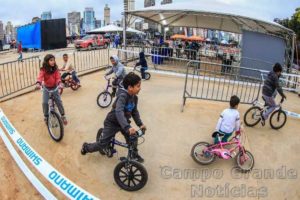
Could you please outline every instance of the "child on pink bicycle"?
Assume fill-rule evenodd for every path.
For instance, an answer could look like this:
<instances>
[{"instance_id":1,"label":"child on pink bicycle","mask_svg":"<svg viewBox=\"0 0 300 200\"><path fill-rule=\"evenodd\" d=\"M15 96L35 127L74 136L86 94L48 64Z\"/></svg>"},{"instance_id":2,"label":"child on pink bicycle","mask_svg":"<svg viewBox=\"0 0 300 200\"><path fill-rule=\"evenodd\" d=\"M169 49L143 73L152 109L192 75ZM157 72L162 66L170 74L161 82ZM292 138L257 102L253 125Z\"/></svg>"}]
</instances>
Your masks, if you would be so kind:
<instances>
[{"instance_id":1,"label":"child on pink bicycle","mask_svg":"<svg viewBox=\"0 0 300 200\"><path fill-rule=\"evenodd\" d=\"M239 113L237 109L240 102L240 98L235 95L230 98L230 108L225 109L221 114L216 127L216 131L221 133L224 134L223 139L222 137L222 142L227 142L228 140L231 136L234 131L235 131L238 133L239 133L240 127L240 117ZM216 145L219 141L218 140L218 137L215 137L214 142Z\"/></svg>"}]
</instances>

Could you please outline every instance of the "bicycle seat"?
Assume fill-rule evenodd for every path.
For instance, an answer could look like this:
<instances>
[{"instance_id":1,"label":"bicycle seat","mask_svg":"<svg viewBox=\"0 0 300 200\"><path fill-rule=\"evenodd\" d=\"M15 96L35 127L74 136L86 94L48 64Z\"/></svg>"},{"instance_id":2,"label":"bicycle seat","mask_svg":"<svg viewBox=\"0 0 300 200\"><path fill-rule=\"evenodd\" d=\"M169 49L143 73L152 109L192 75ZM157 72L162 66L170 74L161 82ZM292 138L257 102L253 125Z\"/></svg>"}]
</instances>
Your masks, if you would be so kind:
<instances>
[{"instance_id":1,"label":"bicycle seat","mask_svg":"<svg viewBox=\"0 0 300 200\"><path fill-rule=\"evenodd\" d=\"M220 136L221 137L225 135L224 133L221 133L217 131L215 131L212 135L213 138Z\"/></svg>"}]
</instances>

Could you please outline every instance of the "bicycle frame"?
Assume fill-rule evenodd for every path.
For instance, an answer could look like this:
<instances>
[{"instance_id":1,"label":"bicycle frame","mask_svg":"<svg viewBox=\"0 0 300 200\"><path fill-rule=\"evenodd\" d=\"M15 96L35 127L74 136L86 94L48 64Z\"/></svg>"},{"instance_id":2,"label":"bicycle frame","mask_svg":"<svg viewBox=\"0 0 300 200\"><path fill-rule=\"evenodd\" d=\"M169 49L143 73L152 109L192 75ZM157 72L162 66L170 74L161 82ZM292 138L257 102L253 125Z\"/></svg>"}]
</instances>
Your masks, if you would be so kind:
<instances>
[{"instance_id":1,"label":"bicycle frame","mask_svg":"<svg viewBox=\"0 0 300 200\"><path fill-rule=\"evenodd\" d=\"M229 159L234 157L231 156L232 152L233 152L238 148L239 151L243 151L244 154L245 152L245 150L243 146L240 141L239 137L241 137L239 135L235 136L230 140L234 140L233 141L225 142L221 142L219 135L218 138L220 142L217 144L215 144L204 149L204 153L205 152L207 151L216 155L220 158L225 159ZM229 149L227 149L223 148L230 145L235 145L234 147Z\"/></svg>"},{"instance_id":2,"label":"bicycle frame","mask_svg":"<svg viewBox=\"0 0 300 200\"><path fill-rule=\"evenodd\" d=\"M59 89L58 88L57 86L56 88L52 90L48 90L47 88L43 87L43 90L46 90L49 94L49 99L48 103L49 107L49 114L51 111L55 111L55 102L53 94L55 92Z\"/></svg>"},{"instance_id":3,"label":"bicycle frame","mask_svg":"<svg viewBox=\"0 0 300 200\"><path fill-rule=\"evenodd\" d=\"M128 160L132 159L132 155L134 147L133 146L133 139L141 137L145 134L144 133L142 130L138 130L136 134L137 135L131 136L129 136L129 144L122 142L119 141L114 138L113 137L110 143L111 146L109 147L114 151L110 153L112 153L112 154L116 153L116 150L114 148L115 145L123 147L128 149L128 153L127 158Z\"/></svg>"},{"instance_id":4,"label":"bicycle frame","mask_svg":"<svg viewBox=\"0 0 300 200\"><path fill-rule=\"evenodd\" d=\"M253 106L257 106L261 108L261 110L265 111L269 106L266 105L262 103L257 100L258 101L255 101L253 102ZM277 105L276 106L276 107L273 112L275 112L277 110L282 110L282 106L284 99L281 99L280 103Z\"/></svg>"}]
</instances>

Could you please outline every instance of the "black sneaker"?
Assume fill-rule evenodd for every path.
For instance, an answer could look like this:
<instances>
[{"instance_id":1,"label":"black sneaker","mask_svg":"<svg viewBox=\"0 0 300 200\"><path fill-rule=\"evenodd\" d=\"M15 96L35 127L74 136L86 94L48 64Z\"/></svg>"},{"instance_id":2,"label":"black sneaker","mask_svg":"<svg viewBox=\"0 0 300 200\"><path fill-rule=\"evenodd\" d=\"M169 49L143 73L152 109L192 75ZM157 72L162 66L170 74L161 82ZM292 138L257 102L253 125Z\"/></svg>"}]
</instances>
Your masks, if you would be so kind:
<instances>
[{"instance_id":1,"label":"black sneaker","mask_svg":"<svg viewBox=\"0 0 300 200\"><path fill-rule=\"evenodd\" d=\"M83 143L81 151L81 154L84 155L87 153L86 146L88 143Z\"/></svg>"},{"instance_id":2,"label":"black sneaker","mask_svg":"<svg viewBox=\"0 0 300 200\"><path fill-rule=\"evenodd\" d=\"M135 160L140 163L143 163L144 161L144 159L138 154L134 157L134 161Z\"/></svg>"}]
</instances>

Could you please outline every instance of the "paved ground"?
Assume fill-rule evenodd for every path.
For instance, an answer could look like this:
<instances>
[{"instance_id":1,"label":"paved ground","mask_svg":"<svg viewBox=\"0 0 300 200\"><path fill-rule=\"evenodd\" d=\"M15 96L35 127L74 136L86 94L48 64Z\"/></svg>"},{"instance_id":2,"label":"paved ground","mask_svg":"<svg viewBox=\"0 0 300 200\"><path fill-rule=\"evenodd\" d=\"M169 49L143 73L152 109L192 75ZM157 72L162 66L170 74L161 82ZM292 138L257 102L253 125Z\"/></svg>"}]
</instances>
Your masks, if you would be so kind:
<instances>
[{"instance_id":1,"label":"paved ground","mask_svg":"<svg viewBox=\"0 0 300 200\"><path fill-rule=\"evenodd\" d=\"M227 103L214 102L201 100L188 100L184 112L180 113L184 79L169 76L153 74L151 80L142 82L142 90L139 96L139 109L143 120L148 127L144 143L138 148L146 161L144 165L149 173L149 180L145 188L137 192L130 193L119 189L113 179L113 170L118 161L116 157L111 159L101 156L97 153L83 156L79 153L83 141L94 141L97 130L103 126L103 120L110 109L100 109L96 104L96 98L98 94L104 87L103 72L99 72L82 77L83 87L77 91L65 90L62 98L64 103L69 123L65 128L65 136L62 142L56 143L52 141L43 122L41 103L41 92L35 92L0 104L0 106L17 129L32 147L38 152L50 163L62 173L77 184L101 199L143 199L147 200L158 199L224 199L224 196L218 198L217 194L223 191L231 199L238 197L242 199L300 199L300 191L298 173L295 178L288 177L289 169L300 171L299 152L300 136L298 130L300 126L298 119L289 118L285 127L278 131L272 130L268 124L264 127L246 128L247 135L246 148L250 150L255 157L255 170L249 174L232 173L232 169L235 165L235 161L216 160L211 166L200 166L193 161L189 155L192 145L199 141L212 141L210 135L214 128L221 111L228 106ZM0 199L41 199L41 197L27 180L16 166L1 139L0 141L0 182ZM284 106L295 112L300 113L299 99L293 94L288 94L288 100ZM42 177L42 182L60 199L66 198L53 187ZM241 116L250 105L241 105L239 109ZM118 149L120 157L126 153L124 149ZM34 169L35 175L41 176ZM270 178L268 173L274 173ZM203 177L206 172L207 178Z\"/></svg>"}]
</instances>

